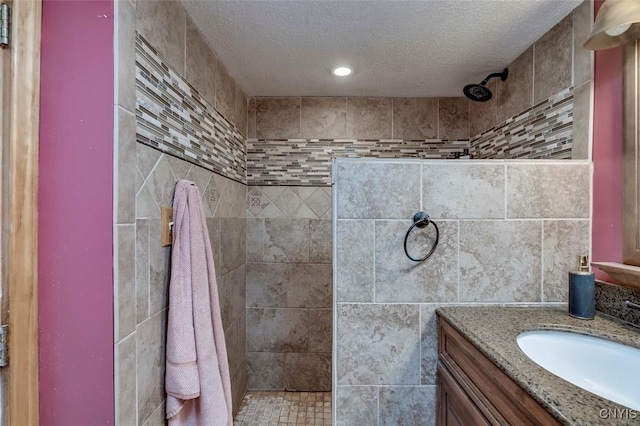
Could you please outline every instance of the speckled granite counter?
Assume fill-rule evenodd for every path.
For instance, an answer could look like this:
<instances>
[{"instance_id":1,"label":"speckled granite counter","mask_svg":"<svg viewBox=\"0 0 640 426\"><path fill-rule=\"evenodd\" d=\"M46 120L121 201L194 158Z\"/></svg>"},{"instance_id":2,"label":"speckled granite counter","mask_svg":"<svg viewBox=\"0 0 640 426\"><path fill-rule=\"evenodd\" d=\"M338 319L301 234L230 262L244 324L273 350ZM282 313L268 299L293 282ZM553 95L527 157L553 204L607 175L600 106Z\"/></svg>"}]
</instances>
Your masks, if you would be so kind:
<instances>
[{"instance_id":1,"label":"speckled granite counter","mask_svg":"<svg viewBox=\"0 0 640 426\"><path fill-rule=\"evenodd\" d=\"M592 321L580 320L569 317L566 312L566 308L554 307L526 308L496 307L443 307L436 311L443 317L459 332L560 421L569 425L625 425L640 424L640 412L621 411L617 418L603 418L600 410L625 410L625 407L588 392L556 376L534 363L519 349L516 339L518 334L525 331L543 329L568 330L605 338L640 348L640 330L603 316L598 316Z\"/></svg>"}]
</instances>

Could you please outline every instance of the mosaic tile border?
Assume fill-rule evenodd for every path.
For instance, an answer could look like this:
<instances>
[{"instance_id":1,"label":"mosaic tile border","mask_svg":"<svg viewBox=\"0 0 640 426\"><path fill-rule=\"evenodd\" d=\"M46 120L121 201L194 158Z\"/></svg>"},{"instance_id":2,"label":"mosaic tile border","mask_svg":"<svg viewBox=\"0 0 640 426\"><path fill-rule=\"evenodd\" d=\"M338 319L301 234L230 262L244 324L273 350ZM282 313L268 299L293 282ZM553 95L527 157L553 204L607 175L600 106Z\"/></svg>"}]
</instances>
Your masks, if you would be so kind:
<instances>
[{"instance_id":1,"label":"mosaic tile border","mask_svg":"<svg viewBox=\"0 0 640 426\"><path fill-rule=\"evenodd\" d=\"M346 139L247 139L247 182L249 186L272 185L297 186L331 186L331 161L333 157L344 158L410 158L433 159L454 159L461 155L469 146L469 140L450 141L446 140L409 140L387 139L367 140Z\"/></svg>"},{"instance_id":2,"label":"mosaic tile border","mask_svg":"<svg viewBox=\"0 0 640 426\"><path fill-rule=\"evenodd\" d=\"M481 159L572 159L573 127L573 87L570 87L518 115L508 119L499 125L471 139L470 151L472 158Z\"/></svg>"},{"instance_id":3,"label":"mosaic tile border","mask_svg":"<svg viewBox=\"0 0 640 426\"><path fill-rule=\"evenodd\" d=\"M217 111L209 105L193 86L188 83L182 76L170 67L164 59L140 34L136 34L136 138L139 142L241 183L246 183L246 152L245 137L227 120Z\"/></svg>"}]
</instances>

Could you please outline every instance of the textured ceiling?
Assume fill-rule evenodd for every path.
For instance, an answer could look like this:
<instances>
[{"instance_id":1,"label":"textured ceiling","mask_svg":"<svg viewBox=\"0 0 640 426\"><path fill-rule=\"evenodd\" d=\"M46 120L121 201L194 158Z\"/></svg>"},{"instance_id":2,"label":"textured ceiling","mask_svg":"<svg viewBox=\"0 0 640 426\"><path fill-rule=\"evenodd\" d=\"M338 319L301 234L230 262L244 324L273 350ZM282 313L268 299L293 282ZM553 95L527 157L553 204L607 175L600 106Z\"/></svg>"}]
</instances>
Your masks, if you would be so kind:
<instances>
[{"instance_id":1,"label":"textured ceiling","mask_svg":"<svg viewBox=\"0 0 640 426\"><path fill-rule=\"evenodd\" d=\"M237 82L251 96L462 96L462 87L469 83L478 83L490 72L500 71L577 6L582 0L476 0L362 1L236 1L182 0L186 10ZM339 79L331 75L332 67L345 64L352 66L355 72L347 78Z\"/></svg>"}]
</instances>

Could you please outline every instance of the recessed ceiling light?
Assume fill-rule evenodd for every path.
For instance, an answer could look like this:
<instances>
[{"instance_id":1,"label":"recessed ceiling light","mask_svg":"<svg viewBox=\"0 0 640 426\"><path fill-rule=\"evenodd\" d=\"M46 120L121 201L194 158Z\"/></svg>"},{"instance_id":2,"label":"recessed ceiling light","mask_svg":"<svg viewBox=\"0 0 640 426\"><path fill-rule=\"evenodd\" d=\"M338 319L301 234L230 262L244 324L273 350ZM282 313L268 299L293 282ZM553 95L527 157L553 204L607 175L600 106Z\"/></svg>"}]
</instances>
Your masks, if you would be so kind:
<instances>
[{"instance_id":1,"label":"recessed ceiling light","mask_svg":"<svg viewBox=\"0 0 640 426\"><path fill-rule=\"evenodd\" d=\"M342 77L350 75L352 72L352 68L345 66L338 66L332 70L332 74L336 76Z\"/></svg>"}]
</instances>

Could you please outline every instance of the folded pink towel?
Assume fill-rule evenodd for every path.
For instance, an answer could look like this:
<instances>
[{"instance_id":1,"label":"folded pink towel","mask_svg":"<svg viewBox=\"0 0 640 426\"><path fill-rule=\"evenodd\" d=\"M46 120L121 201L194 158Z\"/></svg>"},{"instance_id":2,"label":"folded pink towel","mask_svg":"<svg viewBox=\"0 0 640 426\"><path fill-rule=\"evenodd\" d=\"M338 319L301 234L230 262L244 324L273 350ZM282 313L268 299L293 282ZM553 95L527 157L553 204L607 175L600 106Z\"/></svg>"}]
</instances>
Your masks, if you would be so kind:
<instances>
[{"instance_id":1,"label":"folded pink towel","mask_svg":"<svg viewBox=\"0 0 640 426\"><path fill-rule=\"evenodd\" d=\"M167 327L165 388L167 393L166 416L170 425L232 426L232 405L229 370L224 333L221 317L213 256L199 190L193 182L181 180L176 183L173 206L173 239L171 259L171 278L169 286L169 306Z\"/></svg>"}]
</instances>

